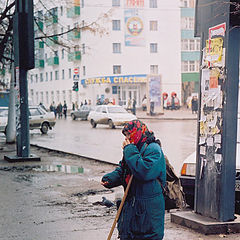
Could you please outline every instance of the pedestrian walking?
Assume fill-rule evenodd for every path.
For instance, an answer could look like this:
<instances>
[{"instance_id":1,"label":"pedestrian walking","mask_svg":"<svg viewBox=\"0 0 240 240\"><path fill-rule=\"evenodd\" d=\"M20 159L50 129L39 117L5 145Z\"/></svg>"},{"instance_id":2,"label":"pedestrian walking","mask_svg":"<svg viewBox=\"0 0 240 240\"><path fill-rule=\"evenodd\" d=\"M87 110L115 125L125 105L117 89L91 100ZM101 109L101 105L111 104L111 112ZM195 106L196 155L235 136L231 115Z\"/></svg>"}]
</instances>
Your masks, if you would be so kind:
<instances>
[{"instance_id":1,"label":"pedestrian walking","mask_svg":"<svg viewBox=\"0 0 240 240\"><path fill-rule=\"evenodd\" d=\"M65 99L64 102L63 109L63 113L65 120L67 117L67 105Z\"/></svg>"},{"instance_id":2,"label":"pedestrian walking","mask_svg":"<svg viewBox=\"0 0 240 240\"><path fill-rule=\"evenodd\" d=\"M60 102L57 107L57 113L58 119L62 118L62 106L61 102Z\"/></svg>"},{"instance_id":3,"label":"pedestrian walking","mask_svg":"<svg viewBox=\"0 0 240 240\"><path fill-rule=\"evenodd\" d=\"M198 109L198 101L197 96L193 96L191 102L192 114L196 113L197 115Z\"/></svg>"},{"instance_id":4,"label":"pedestrian walking","mask_svg":"<svg viewBox=\"0 0 240 240\"><path fill-rule=\"evenodd\" d=\"M161 185L161 183L164 187L166 180L166 166L164 156L160 146L160 141L156 139L153 132L148 130L147 126L139 120L135 120L125 124L122 131L125 137L122 147L123 147L123 158L119 165L114 171L103 176L101 184L107 188L111 188L123 185L125 190L130 179L131 185L119 218L118 221L118 228L120 240L152 239L159 240L163 239L164 233L164 225L165 203Z\"/></svg>"},{"instance_id":5,"label":"pedestrian walking","mask_svg":"<svg viewBox=\"0 0 240 240\"><path fill-rule=\"evenodd\" d=\"M133 99L133 105L132 112L135 116L136 114L136 101L137 100Z\"/></svg>"}]
</instances>

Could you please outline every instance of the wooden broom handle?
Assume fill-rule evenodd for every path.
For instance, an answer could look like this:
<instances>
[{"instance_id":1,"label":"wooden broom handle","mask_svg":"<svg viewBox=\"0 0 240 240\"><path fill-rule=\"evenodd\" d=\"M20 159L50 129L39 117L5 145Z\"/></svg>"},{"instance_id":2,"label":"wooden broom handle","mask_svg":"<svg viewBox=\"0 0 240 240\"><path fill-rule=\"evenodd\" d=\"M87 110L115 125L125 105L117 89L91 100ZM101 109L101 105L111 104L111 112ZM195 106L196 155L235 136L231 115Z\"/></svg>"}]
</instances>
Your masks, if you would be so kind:
<instances>
[{"instance_id":1,"label":"wooden broom handle","mask_svg":"<svg viewBox=\"0 0 240 240\"><path fill-rule=\"evenodd\" d=\"M131 176L128 183L127 187L124 193L124 195L118 210L116 216L112 225L112 227L109 233L107 240L111 240L112 235L117 222L121 213L121 211L123 207L125 201L128 194L129 188L130 188L133 177L133 175L131 175Z\"/></svg>"}]
</instances>

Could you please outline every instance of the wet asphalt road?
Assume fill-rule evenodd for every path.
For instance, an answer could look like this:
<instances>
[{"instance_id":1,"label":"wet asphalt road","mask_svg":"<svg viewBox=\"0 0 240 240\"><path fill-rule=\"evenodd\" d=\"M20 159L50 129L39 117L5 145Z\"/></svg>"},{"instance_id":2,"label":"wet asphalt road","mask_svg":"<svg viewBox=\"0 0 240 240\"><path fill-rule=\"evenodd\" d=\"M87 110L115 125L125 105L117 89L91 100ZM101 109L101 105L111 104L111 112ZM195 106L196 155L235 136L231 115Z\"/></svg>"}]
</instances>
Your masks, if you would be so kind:
<instances>
[{"instance_id":1,"label":"wet asphalt road","mask_svg":"<svg viewBox=\"0 0 240 240\"><path fill-rule=\"evenodd\" d=\"M55 127L49 131L47 135L43 135L37 130L31 131L31 144L35 144L40 146L72 153L117 164L121 160L122 154L122 141L125 139L121 133L121 127L117 127L116 129L111 129L106 125L98 125L95 129L91 127L90 122L78 120L73 121L70 117L67 119L58 119ZM195 150L196 144L197 122L196 120L154 120L144 120L150 130L154 131L156 137L161 140L164 152L168 157L174 167L177 174L179 174L183 160Z\"/></svg>"}]
</instances>

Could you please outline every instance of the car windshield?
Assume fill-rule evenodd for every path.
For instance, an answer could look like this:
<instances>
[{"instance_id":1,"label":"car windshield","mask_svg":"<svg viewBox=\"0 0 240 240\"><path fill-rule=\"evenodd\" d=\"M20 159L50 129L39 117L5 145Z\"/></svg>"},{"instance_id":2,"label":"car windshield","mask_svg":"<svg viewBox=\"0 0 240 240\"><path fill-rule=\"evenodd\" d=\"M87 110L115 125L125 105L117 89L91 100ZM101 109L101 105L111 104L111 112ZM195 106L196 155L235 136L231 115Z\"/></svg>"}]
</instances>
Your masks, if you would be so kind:
<instances>
[{"instance_id":1,"label":"car windshield","mask_svg":"<svg viewBox=\"0 0 240 240\"><path fill-rule=\"evenodd\" d=\"M120 107L108 107L109 114L110 113L127 113L127 112L124 108Z\"/></svg>"}]
</instances>

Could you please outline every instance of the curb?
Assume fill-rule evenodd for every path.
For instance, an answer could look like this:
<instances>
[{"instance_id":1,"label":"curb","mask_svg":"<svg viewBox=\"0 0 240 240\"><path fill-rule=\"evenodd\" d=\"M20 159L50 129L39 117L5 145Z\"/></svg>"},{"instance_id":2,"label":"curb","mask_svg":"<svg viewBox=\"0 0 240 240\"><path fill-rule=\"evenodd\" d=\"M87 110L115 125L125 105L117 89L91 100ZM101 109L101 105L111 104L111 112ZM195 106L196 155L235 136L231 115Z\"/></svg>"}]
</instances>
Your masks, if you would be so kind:
<instances>
[{"instance_id":1,"label":"curb","mask_svg":"<svg viewBox=\"0 0 240 240\"><path fill-rule=\"evenodd\" d=\"M89 157L82 155L81 155L74 153L64 151L60 150L58 150L46 147L41 146L36 144L30 144L30 146L38 147L39 148L44 149L55 152L60 153L67 154L73 156L81 157L87 159L87 160L91 160L99 162L106 164L109 164L114 166L118 166L118 164L113 163L102 160Z\"/></svg>"}]
</instances>

